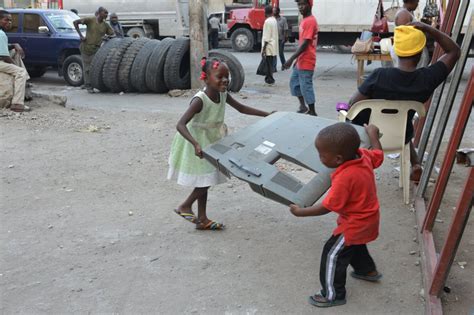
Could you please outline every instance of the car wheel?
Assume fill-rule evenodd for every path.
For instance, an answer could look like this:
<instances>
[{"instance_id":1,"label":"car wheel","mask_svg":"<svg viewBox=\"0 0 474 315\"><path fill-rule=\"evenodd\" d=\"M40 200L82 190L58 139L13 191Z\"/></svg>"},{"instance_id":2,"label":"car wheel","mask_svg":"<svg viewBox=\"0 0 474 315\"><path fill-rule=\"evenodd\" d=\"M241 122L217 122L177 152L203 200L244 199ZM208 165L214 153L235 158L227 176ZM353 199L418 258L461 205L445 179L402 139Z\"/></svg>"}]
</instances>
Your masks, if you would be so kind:
<instances>
[{"instance_id":1,"label":"car wheel","mask_svg":"<svg viewBox=\"0 0 474 315\"><path fill-rule=\"evenodd\" d=\"M233 32L231 36L231 41L233 50L240 52L248 52L252 50L254 46L255 42L254 38L253 33L252 31L246 28L239 28Z\"/></svg>"},{"instance_id":2,"label":"car wheel","mask_svg":"<svg viewBox=\"0 0 474 315\"><path fill-rule=\"evenodd\" d=\"M27 67L27 71L30 77L33 78L37 78L42 77L45 73L47 69L46 67L34 66L36 67Z\"/></svg>"},{"instance_id":3,"label":"car wheel","mask_svg":"<svg viewBox=\"0 0 474 315\"><path fill-rule=\"evenodd\" d=\"M145 36L145 31L141 28L137 27L133 27L127 31L127 36L135 39L140 38L146 37Z\"/></svg>"},{"instance_id":4,"label":"car wheel","mask_svg":"<svg viewBox=\"0 0 474 315\"><path fill-rule=\"evenodd\" d=\"M72 55L67 57L62 66L63 76L67 83L72 86L80 86L84 83L83 74L83 69L82 60L80 55Z\"/></svg>"}]
</instances>

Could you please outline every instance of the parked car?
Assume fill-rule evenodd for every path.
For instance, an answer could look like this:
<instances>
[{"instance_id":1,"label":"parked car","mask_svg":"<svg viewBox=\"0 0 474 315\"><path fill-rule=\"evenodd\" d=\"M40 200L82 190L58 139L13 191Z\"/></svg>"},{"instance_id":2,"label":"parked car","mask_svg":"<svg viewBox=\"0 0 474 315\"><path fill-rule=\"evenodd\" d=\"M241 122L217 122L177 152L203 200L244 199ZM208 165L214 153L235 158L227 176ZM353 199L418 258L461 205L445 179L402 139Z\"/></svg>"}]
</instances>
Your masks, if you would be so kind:
<instances>
[{"instance_id":1,"label":"parked car","mask_svg":"<svg viewBox=\"0 0 474 315\"><path fill-rule=\"evenodd\" d=\"M6 33L9 39L9 43L19 43L25 52L25 56L24 63L31 77L41 77L46 71L48 67L57 68L59 76L63 76L67 83L73 86L79 86L83 84L83 77L82 62L79 49L80 42L80 38L74 28L73 21L79 18L75 13L65 10L21 9L9 9L12 16L12 29ZM85 26L82 30L85 32Z\"/></svg>"}]
</instances>

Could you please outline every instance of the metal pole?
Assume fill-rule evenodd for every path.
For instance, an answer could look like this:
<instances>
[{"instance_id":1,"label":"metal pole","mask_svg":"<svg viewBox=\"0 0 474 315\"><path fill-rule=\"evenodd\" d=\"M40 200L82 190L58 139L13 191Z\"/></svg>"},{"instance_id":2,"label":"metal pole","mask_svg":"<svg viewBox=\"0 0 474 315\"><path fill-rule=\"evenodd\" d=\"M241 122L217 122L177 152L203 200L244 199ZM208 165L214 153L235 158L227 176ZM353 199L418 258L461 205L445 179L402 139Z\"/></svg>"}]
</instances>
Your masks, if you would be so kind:
<instances>
[{"instance_id":1,"label":"metal pole","mask_svg":"<svg viewBox=\"0 0 474 315\"><path fill-rule=\"evenodd\" d=\"M473 205L474 189L474 167L471 166L470 172L465 184L463 191L457 205L455 214L448 232L448 235L443 247L431 282L430 295L439 296L446 280L460 242Z\"/></svg>"},{"instance_id":2,"label":"metal pole","mask_svg":"<svg viewBox=\"0 0 474 315\"><path fill-rule=\"evenodd\" d=\"M189 13L190 35L190 60L191 88L195 89L203 87L203 82L200 80L201 68L200 62L202 57L207 56L208 52L208 40L207 17L207 0L193 0L189 2Z\"/></svg>"},{"instance_id":3,"label":"metal pole","mask_svg":"<svg viewBox=\"0 0 474 315\"><path fill-rule=\"evenodd\" d=\"M461 48L461 56L455 68L454 72L445 102L433 140L430 151L428 155L428 159L425 165L417 191L417 196L422 197L424 196L430 178L446 127L456 94L466 62L472 39L474 27L474 11L471 15L466 33Z\"/></svg>"},{"instance_id":4,"label":"metal pole","mask_svg":"<svg viewBox=\"0 0 474 315\"><path fill-rule=\"evenodd\" d=\"M432 197L429 203L423 223L422 230L432 231L435 220L442 200L452 167L454 163L456 152L460 144L468 121L470 116L474 98L474 65L471 69L471 74L454 125L443 162Z\"/></svg>"}]
</instances>

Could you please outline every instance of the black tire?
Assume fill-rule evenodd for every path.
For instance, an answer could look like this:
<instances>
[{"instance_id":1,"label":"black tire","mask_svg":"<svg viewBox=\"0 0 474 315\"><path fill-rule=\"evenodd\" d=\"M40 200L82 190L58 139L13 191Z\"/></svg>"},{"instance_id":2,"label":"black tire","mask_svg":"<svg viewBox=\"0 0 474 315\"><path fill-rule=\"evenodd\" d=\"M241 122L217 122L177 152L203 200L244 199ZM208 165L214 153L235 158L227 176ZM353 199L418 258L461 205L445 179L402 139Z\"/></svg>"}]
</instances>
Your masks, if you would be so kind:
<instances>
[{"instance_id":1,"label":"black tire","mask_svg":"<svg viewBox=\"0 0 474 315\"><path fill-rule=\"evenodd\" d=\"M110 50L104 65L103 72L103 79L104 83L109 90L114 93L122 92L122 88L119 83L118 78L118 72L119 66L123 56L127 49L134 41L133 39L129 38L125 38L115 47Z\"/></svg>"},{"instance_id":2,"label":"black tire","mask_svg":"<svg viewBox=\"0 0 474 315\"><path fill-rule=\"evenodd\" d=\"M63 76L66 82L70 85L75 87L80 86L84 83L82 59L80 55L69 55L65 60L62 66L62 70Z\"/></svg>"},{"instance_id":3,"label":"black tire","mask_svg":"<svg viewBox=\"0 0 474 315\"><path fill-rule=\"evenodd\" d=\"M142 39L135 40L127 49L120 63L118 73L118 77L119 83L123 91L129 92L133 92L134 89L131 83L130 72L134 61L136 57L139 52L148 41L149 43L149 39L145 38L140 38Z\"/></svg>"},{"instance_id":4,"label":"black tire","mask_svg":"<svg viewBox=\"0 0 474 315\"><path fill-rule=\"evenodd\" d=\"M164 71L167 54L170 50L171 45L173 44L175 40L171 38L166 38L162 40L160 45L156 46L153 52L150 57L146 71L146 85L149 90L158 93L166 93L168 90L166 83L165 84Z\"/></svg>"},{"instance_id":5,"label":"black tire","mask_svg":"<svg viewBox=\"0 0 474 315\"><path fill-rule=\"evenodd\" d=\"M247 28L238 28L232 33L231 38L232 49L238 52L248 52L252 50L256 42L254 36L253 32L249 29Z\"/></svg>"},{"instance_id":6,"label":"black tire","mask_svg":"<svg viewBox=\"0 0 474 315\"><path fill-rule=\"evenodd\" d=\"M130 79L134 90L144 93L149 91L146 86L146 71L149 59L155 48L157 46L161 44L159 40L149 40L143 47L137 55L133 63L130 74Z\"/></svg>"},{"instance_id":7,"label":"black tire","mask_svg":"<svg viewBox=\"0 0 474 315\"><path fill-rule=\"evenodd\" d=\"M103 68L108 55L111 49L117 46L121 42L121 38L115 38L110 40L103 44L96 54L95 54L90 67L90 74L89 72L90 82L92 87L104 92L109 91L103 80Z\"/></svg>"},{"instance_id":8,"label":"black tire","mask_svg":"<svg viewBox=\"0 0 474 315\"><path fill-rule=\"evenodd\" d=\"M222 61L226 63L229 69L230 73L230 80L228 88L229 91L236 92L240 91L244 83L245 79L245 72L243 67L239 60L235 56L228 52L220 50L210 50L209 53L209 58L215 58Z\"/></svg>"},{"instance_id":9,"label":"black tire","mask_svg":"<svg viewBox=\"0 0 474 315\"><path fill-rule=\"evenodd\" d=\"M32 67L27 67L27 71L30 77L33 78L38 78L43 76L47 70L47 68L45 67L38 66L34 66Z\"/></svg>"},{"instance_id":10,"label":"black tire","mask_svg":"<svg viewBox=\"0 0 474 315\"><path fill-rule=\"evenodd\" d=\"M174 41L169 49L166 58L164 70L164 76L166 85L169 90L178 89L189 89L191 85L190 78L190 42L189 38L179 38Z\"/></svg>"},{"instance_id":11,"label":"black tire","mask_svg":"<svg viewBox=\"0 0 474 315\"><path fill-rule=\"evenodd\" d=\"M145 37L145 32L142 28L136 27L134 27L130 29L126 33L128 37L135 39L141 38Z\"/></svg>"}]
</instances>

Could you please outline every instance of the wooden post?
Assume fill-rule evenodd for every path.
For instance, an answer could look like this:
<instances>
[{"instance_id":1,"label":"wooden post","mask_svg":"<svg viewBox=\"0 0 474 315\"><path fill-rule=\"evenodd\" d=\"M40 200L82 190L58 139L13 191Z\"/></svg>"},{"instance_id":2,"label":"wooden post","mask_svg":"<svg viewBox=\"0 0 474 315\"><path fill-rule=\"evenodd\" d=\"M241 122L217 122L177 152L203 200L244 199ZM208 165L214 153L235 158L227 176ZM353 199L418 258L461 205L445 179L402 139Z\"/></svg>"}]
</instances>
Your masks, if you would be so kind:
<instances>
[{"instance_id":1,"label":"wooden post","mask_svg":"<svg viewBox=\"0 0 474 315\"><path fill-rule=\"evenodd\" d=\"M208 45L207 12L207 0L193 0L189 2L190 47L190 64L191 88L196 89L203 87L203 83L200 79L201 69L200 61L203 56L207 56L208 52Z\"/></svg>"}]
</instances>

